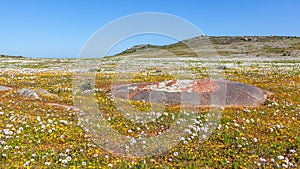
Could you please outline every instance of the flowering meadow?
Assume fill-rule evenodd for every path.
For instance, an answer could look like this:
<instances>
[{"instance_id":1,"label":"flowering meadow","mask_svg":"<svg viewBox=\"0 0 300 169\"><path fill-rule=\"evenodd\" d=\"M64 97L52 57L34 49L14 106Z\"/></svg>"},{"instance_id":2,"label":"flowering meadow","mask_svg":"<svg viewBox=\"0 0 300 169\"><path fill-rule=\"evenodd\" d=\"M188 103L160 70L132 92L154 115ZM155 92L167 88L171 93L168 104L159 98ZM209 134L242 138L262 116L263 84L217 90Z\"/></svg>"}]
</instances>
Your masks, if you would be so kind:
<instances>
[{"instance_id":1,"label":"flowering meadow","mask_svg":"<svg viewBox=\"0 0 300 169\"><path fill-rule=\"evenodd\" d=\"M106 150L97 144L92 137L81 125L79 112L73 105L73 95L72 78L77 73L73 69L75 60L71 59L27 59L4 59L0 61L0 85L10 87L11 90L0 91L0 168L300 168L300 62L294 61L259 61L248 63L244 62L228 61L222 62L226 79L256 86L272 92L274 96L258 107L245 107L225 108L222 113L222 117L214 132L203 142L199 141L196 129L192 128L188 129L186 135L182 136L178 144L166 151L156 155L141 158L137 157L124 157ZM108 61L105 65L106 71L99 71L95 86L95 98L103 105L98 108L106 114L106 118L112 128L122 134L137 137L142 133L148 137L162 133L175 123L178 113L178 107L169 107L154 120L144 125L138 125L117 114L113 104L105 94L101 87L109 85L114 72L108 69L114 67L114 61ZM160 76L151 76L151 70L147 70L133 76L136 82L152 82L172 79L171 74L160 74ZM28 98L18 95L16 91L24 88L33 90L42 89L52 94L40 94L38 99ZM202 70L193 67L193 63L189 62L184 68L195 72L200 79L205 77ZM150 106L143 102L133 102L137 109L145 110ZM207 110L198 111L195 120L201 122Z\"/></svg>"}]
</instances>

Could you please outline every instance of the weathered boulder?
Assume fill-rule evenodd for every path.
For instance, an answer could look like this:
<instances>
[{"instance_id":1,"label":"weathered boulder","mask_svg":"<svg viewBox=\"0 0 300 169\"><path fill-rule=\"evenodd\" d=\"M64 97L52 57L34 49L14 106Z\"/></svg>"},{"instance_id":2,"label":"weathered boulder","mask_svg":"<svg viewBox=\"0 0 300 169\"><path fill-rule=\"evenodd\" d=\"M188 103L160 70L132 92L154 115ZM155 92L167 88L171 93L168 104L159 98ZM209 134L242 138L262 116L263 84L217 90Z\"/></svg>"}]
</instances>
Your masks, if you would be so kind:
<instances>
[{"instance_id":1,"label":"weathered boulder","mask_svg":"<svg viewBox=\"0 0 300 169\"><path fill-rule=\"evenodd\" d=\"M26 98L36 99L40 99L40 98L36 92L32 90L28 89L20 89L22 90L17 90L17 92L16 93L20 96Z\"/></svg>"},{"instance_id":2,"label":"weathered boulder","mask_svg":"<svg viewBox=\"0 0 300 169\"><path fill-rule=\"evenodd\" d=\"M55 94L51 93L46 90L42 89L36 89L35 92L40 96L48 97L53 98L57 98L59 97Z\"/></svg>"},{"instance_id":3,"label":"weathered boulder","mask_svg":"<svg viewBox=\"0 0 300 169\"><path fill-rule=\"evenodd\" d=\"M136 101L143 100L147 102L156 102L165 104L176 105L189 105L203 107L219 106L230 107L240 107L259 106L263 104L266 100L272 93L266 90L250 85L242 83L225 80L218 80L199 79L195 80L177 80L161 82L151 83L143 83L126 85L116 86L112 87L111 93L112 97L128 100L134 100Z\"/></svg>"},{"instance_id":4,"label":"weathered boulder","mask_svg":"<svg viewBox=\"0 0 300 169\"><path fill-rule=\"evenodd\" d=\"M12 90L12 88L4 86L1 86L0 84L0 91L5 91Z\"/></svg>"}]
</instances>

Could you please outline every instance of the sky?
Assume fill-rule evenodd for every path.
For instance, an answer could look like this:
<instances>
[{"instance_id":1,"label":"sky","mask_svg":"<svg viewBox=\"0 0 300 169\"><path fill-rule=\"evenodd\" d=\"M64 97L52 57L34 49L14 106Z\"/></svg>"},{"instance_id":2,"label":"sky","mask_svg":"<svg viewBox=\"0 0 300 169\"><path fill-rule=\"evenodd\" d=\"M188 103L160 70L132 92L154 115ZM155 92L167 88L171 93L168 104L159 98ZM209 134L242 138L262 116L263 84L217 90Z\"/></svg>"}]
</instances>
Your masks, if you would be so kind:
<instances>
[{"instance_id":1,"label":"sky","mask_svg":"<svg viewBox=\"0 0 300 169\"><path fill-rule=\"evenodd\" d=\"M89 38L98 30L105 25L121 17L136 13L149 12L159 12L172 14L182 18L190 22L196 26L206 34L211 36L266 35L279 35L300 36L300 0L253 0L249 1L237 0L192 0L186 1L156 0L147 1L143 0L133 0L129 1L121 0L70 0L0 0L0 54L15 55L20 55L28 57L78 57L82 48ZM158 45L162 45L174 42L174 39L163 38L158 36L147 36L143 37L130 38L115 47L108 55L117 53L133 45L149 43Z\"/></svg>"}]
</instances>

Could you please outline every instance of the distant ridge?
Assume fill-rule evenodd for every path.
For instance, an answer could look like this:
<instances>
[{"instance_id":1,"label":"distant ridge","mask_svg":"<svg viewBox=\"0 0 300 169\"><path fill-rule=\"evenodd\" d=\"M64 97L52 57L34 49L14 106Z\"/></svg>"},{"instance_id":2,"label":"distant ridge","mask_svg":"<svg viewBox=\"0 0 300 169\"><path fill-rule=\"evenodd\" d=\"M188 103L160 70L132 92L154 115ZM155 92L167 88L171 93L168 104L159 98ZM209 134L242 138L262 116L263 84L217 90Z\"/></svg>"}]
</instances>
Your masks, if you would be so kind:
<instances>
[{"instance_id":1,"label":"distant ridge","mask_svg":"<svg viewBox=\"0 0 300 169\"><path fill-rule=\"evenodd\" d=\"M121 52L114 56L131 55L143 55L143 53L147 54L155 52L155 51L151 49L160 49L167 50L173 53L183 56L190 56L194 53L190 51L186 45L186 43L193 44L195 41L195 44L205 37L218 52L219 55L245 54L249 54L257 56L263 55L268 56L274 55L275 56L299 56L300 52L300 37L294 36L202 36L200 37L195 37L181 41L172 44L160 46L156 45L148 44L136 45Z\"/></svg>"},{"instance_id":2,"label":"distant ridge","mask_svg":"<svg viewBox=\"0 0 300 169\"><path fill-rule=\"evenodd\" d=\"M6 55L2 54L1 53L0 58L26 58L23 56L18 56Z\"/></svg>"}]
</instances>

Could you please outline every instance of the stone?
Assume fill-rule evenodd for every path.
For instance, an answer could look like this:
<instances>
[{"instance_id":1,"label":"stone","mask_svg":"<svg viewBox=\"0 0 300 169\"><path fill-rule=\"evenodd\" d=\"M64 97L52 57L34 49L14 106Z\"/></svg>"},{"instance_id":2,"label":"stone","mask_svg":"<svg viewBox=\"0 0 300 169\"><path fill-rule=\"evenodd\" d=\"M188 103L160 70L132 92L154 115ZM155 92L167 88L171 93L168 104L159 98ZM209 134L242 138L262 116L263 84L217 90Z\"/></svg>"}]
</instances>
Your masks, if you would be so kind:
<instances>
[{"instance_id":1,"label":"stone","mask_svg":"<svg viewBox=\"0 0 300 169\"><path fill-rule=\"evenodd\" d=\"M42 89L36 89L35 92L40 96L42 96L54 98L58 98L59 97L55 94L51 93L46 90Z\"/></svg>"},{"instance_id":2,"label":"stone","mask_svg":"<svg viewBox=\"0 0 300 169\"><path fill-rule=\"evenodd\" d=\"M0 84L0 91L5 91L12 90L12 88L4 86L1 86Z\"/></svg>"},{"instance_id":3,"label":"stone","mask_svg":"<svg viewBox=\"0 0 300 169\"><path fill-rule=\"evenodd\" d=\"M36 99L40 99L38 95L35 91L28 89L20 89L22 90L17 90L17 94L22 97L27 98Z\"/></svg>"},{"instance_id":4,"label":"stone","mask_svg":"<svg viewBox=\"0 0 300 169\"><path fill-rule=\"evenodd\" d=\"M262 105L266 100L266 99L272 95L272 93L266 90L250 85L242 83L225 80L218 80L200 79L195 80L177 80L160 82L150 83L144 83L125 85L117 86L113 86L111 92L111 96L115 98L119 98L125 100L131 100L138 101L143 100L147 102L162 102L163 104L176 105L189 105L201 107L221 106L228 107L256 107ZM164 97L164 99L154 99L153 94L159 97Z\"/></svg>"}]
</instances>

